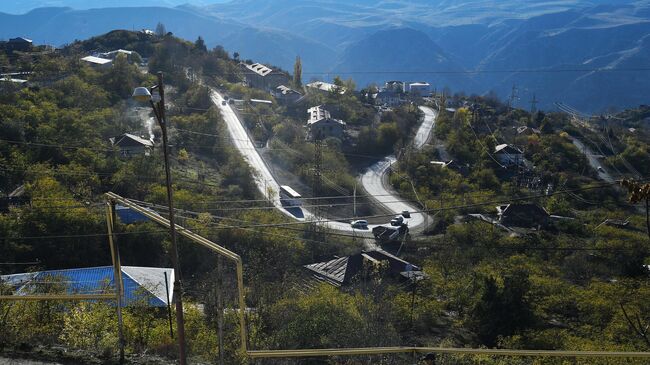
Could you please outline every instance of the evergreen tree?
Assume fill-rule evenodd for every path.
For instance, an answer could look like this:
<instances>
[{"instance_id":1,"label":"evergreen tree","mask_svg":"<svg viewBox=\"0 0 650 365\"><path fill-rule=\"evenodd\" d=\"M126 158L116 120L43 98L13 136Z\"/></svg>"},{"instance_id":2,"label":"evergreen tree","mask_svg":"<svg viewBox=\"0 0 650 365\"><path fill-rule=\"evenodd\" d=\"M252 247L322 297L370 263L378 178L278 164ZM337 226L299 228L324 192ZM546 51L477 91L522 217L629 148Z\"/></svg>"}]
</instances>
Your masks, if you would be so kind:
<instances>
[{"instance_id":1,"label":"evergreen tree","mask_svg":"<svg viewBox=\"0 0 650 365\"><path fill-rule=\"evenodd\" d=\"M168 33L164 24L160 22L159 21L156 27L155 32L157 36L162 37L166 35Z\"/></svg>"},{"instance_id":2,"label":"evergreen tree","mask_svg":"<svg viewBox=\"0 0 650 365\"><path fill-rule=\"evenodd\" d=\"M302 86L302 67L301 60L299 56L297 56L296 59L294 66L294 87L297 88L301 88Z\"/></svg>"},{"instance_id":3,"label":"evergreen tree","mask_svg":"<svg viewBox=\"0 0 650 365\"><path fill-rule=\"evenodd\" d=\"M199 52L202 53L207 53L207 48L204 40L200 35L195 42L194 45L194 49Z\"/></svg>"}]
</instances>

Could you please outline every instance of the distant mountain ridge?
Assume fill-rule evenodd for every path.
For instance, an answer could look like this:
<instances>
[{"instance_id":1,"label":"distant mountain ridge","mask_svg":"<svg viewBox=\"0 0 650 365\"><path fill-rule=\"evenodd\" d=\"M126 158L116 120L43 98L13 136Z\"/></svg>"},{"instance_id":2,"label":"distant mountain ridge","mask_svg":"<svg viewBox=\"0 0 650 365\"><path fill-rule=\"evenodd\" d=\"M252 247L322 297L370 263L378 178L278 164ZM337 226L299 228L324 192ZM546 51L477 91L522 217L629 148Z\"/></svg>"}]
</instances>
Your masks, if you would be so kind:
<instances>
[{"instance_id":1,"label":"distant mountain ridge","mask_svg":"<svg viewBox=\"0 0 650 365\"><path fill-rule=\"evenodd\" d=\"M332 77L339 73L354 78L359 86L396 79L429 81L439 90L446 86L455 91L484 94L493 89L503 98L510 95L513 84L519 89L518 105L526 107L534 93L542 108L553 108L553 102L562 101L587 111L601 111L611 106L632 107L642 104L650 93L650 72L624 70L643 69L650 59L650 0L625 0L621 1L587 0L542 1L532 0L381 0L377 1L311 0L236 0L224 3L201 6L108 8L81 10L58 8L38 9L23 15L0 14L0 39L19 35L31 37L38 43L62 44L104 33L114 29L153 29L160 20L176 35L193 41L201 34L209 46L222 45L230 52L239 52L242 56L291 70L296 56L301 56L306 77Z\"/></svg>"}]
</instances>

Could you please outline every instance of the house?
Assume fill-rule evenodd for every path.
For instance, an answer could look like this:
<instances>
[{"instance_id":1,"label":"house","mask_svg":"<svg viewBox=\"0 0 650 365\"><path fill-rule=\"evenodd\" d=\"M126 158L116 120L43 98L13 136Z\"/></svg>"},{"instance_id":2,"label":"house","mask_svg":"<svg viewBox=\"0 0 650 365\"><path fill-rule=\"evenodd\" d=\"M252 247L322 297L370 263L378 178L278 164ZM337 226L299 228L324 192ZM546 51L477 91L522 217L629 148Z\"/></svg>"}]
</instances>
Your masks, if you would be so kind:
<instances>
[{"instance_id":1,"label":"house","mask_svg":"<svg viewBox=\"0 0 650 365\"><path fill-rule=\"evenodd\" d=\"M523 152L518 148L508 144L500 144L495 147L494 154L497 159L502 165L507 166L511 166L513 165L518 166L522 164L525 164Z\"/></svg>"},{"instance_id":2,"label":"house","mask_svg":"<svg viewBox=\"0 0 650 365\"><path fill-rule=\"evenodd\" d=\"M468 172L468 166L463 166L453 160L448 160L450 161L430 161L431 165L440 167L440 168L453 170L460 173L464 173Z\"/></svg>"},{"instance_id":3,"label":"house","mask_svg":"<svg viewBox=\"0 0 650 365\"><path fill-rule=\"evenodd\" d=\"M390 90L383 90L373 95L376 105L383 105L391 107L395 107L400 105L406 101L402 98L402 93Z\"/></svg>"},{"instance_id":4,"label":"house","mask_svg":"<svg viewBox=\"0 0 650 365\"><path fill-rule=\"evenodd\" d=\"M294 90L287 86L283 85L278 85L271 93L280 103L289 104L297 102L302 96L302 94L295 90Z\"/></svg>"},{"instance_id":5,"label":"house","mask_svg":"<svg viewBox=\"0 0 650 365\"><path fill-rule=\"evenodd\" d=\"M332 118L329 111L325 110L322 105L320 106L316 106L308 109L307 134L307 139L312 140L316 138L323 139L330 137L342 139L344 131L346 127L346 122Z\"/></svg>"},{"instance_id":6,"label":"house","mask_svg":"<svg viewBox=\"0 0 650 365\"><path fill-rule=\"evenodd\" d=\"M346 92L346 88L338 86L334 84L329 83L320 81L315 82L309 83L305 85L307 93L316 93L327 94L337 92L342 95Z\"/></svg>"},{"instance_id":7,"label":"house","mask_svg":"<svg viewBox=\"0 0 650 365\"><path fill-rule=\"evenodd\" d=\"M112 67L113 60L111 59L102 58L94 56L88 56L81 58L81 61L85 62L91 66L97 68L108 68Z\"/></svg>"},{"instance_id":8,"label":"house","mask_svg":"<svg viewBox=\"0 0 650 365\"><path fill-rule=\"evenodd\" d=\"M424 96L430 94L430 84L426 82L413 82L408 84L408 91L412 94L418 96Z\"/></svg>"},{"instance_id":9,"label":"house","mask_svg":"<svg viewBox=\"0 0 650 365\"><path fill-rule=\"evenodd\" d=\"M384 86L384 90L399 93L404 93L405 91L405 83L401 81L387 81Z\"/></svg>"},{"instance_id":10,"label":"house","mask_svg":"<svg viewBox=\"0 0 650 365\"><path fill-rule=\"evenodd\" d=\"M550 215L544 208L536 204L528 203L512 203L514 204L502 205L497 207L498 220L501 225L510 226L528 228L544 226L549 222Z\"/></svg>"},{"instance_id":11,"label":"house","mask_svg":"<svg viewBox=\"0 0 650 365\"><path fill-rule=\"evenodd\" d=\"M5 197L0 197L0 212L6 212L10 209L8 208L23 205L29 203L30 199L26 194L25 184L19 186L11 192Z\"/></svg>"},{"instance_id":12,"label":"house","mask_svg":"<svg viewBox=\"0 0 650 365\"><path fill-rule=\"evenodd\" d=\"M8 51L20 51L24 52L31 51L33 46L33 40L22 37L18 37L16 38L12 38L4 45Z\"/></svg>"},{"instance_id":13,"label":"house","mask_svg":"<svg viewBox=\"0 0 650 365\"><path fill-rule=\"evenodd\" d=\"M365 251L351 256L336 258L332 260L318 263L310 264L304 266L314 278L337 287L346 286L352 284L358 279L363 276L381 275L382 271L389 275L403 280L415 277L424 277L424 274L419 267L378 248L377 250Z\"/></svg>"},{"instance_id":14,"label":"house","mask_svg":"<svg viewBox=\"0 0 650 365\"><path fill-rule=\"evenodd\" d=\"M153 140L148 140L129 133L124 134L116 137L110 138L110 141L112 145L118 148L122 157L129 157L143 154L148 156L151 152L154 146Z\"/></svg>"},{"instance_id":15,"label":"house","mask_svg":"<svg viewBox=\"0 0 650 365\"><path fill-rule=\"evenodd\" d=\"M138 59L141 59L140 55L136 52L127 50L120 49L97 54L97 57L105 59L114 60L116 59L118 55L124 55L127 59L129 62L133 62Z\"/></svg>"},{"instance_id":16,"label":"house","mask_svg":"<svg viewBox=\"0 0 650 365\"><path fill-rule=\"evenodd\" d=\"M22 88L28 86L29 84L28 80L19 78L15 78L10 75L6 75L4 76L0 76L0 89L7 88L13 89L16 88Z\"/></svg>"},{"instance_id":17,"label":"house","mask_svg":"<svg viewBox=\"0 0 650 365\"><path fill-rule=\"evenodd\" d=\"M114 293L114 266L109 266L44 271L0 276L0 281L13 288L14 295L28 295L32 293L38 293L43 282L60 283L63 289L70 294L95 294L104 292L109 293ZM174 270L170 268L162 268L122 266L121 270L124 289L124 299L123 306L131 306L144 303L152 307L165 307L173 301Z\"/></svg>"},{"instance_id":18,"label":"house","mask_svg":"<svg viewBox=\"0 0 650 365\"><path fill-rule=\"evenodd\" d=\"M517 134L520 135L526 135L541 134L541 131L535 128L525 126L521 126L517 128Z\"/></svg>"},{"instance_id":19,"label":"house","mask_svg":"<svg viewBox=\"0 0 650 365\"><path fill-rule=\"evenodd\" d=\"M266 90L270 91L281 85L289 83L289 77L286 73L272 69L263 64L257 63L250 64L240 63L240 69L241 67L245 79L245 83L250 87Z\"/></svg>"}]
</instances>

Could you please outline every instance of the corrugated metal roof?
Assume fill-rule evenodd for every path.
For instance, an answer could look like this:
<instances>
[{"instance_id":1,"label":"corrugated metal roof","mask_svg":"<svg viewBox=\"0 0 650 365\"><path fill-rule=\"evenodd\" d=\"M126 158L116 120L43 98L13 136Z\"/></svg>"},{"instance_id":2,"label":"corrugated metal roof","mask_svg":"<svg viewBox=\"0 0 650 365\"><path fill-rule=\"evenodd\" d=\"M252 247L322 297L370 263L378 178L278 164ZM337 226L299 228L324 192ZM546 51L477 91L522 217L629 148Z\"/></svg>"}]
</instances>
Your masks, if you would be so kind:
<instances>
[{"instance_id":1,"label":"corrugated metal roof","mask_svg":"<svg viewBox=\"0 0 650 365\"><path fill-rule=\"evenodd\" d=\"M80 60L87 62L95 64L102 65L107 64L112 62L112 60L108 59L101 58L93 56L87 56L83 58Z\"/></svg>"},{"instance_id":2,"label":"corrugated metal roof","mask_svg":"<svg viewBox=\"0 0 650 365\"><path fill-rule=\"evenodd\" d=\"M27 295L31 293L42 293L56 285L65 286L69 294L91 294L110 293L114 292L114 270L112 266L96 267L47 271L0 276L0 279L16 289L16 295ZM145 301L149 306L162 307L167 306L167 299L165 281L165 271L167 274L170 297L170 303L173 290L174 273L172 268L159 268L122 266L122 275L124 286L124 305L128 306Z\"/></svg>"}]
</instances>

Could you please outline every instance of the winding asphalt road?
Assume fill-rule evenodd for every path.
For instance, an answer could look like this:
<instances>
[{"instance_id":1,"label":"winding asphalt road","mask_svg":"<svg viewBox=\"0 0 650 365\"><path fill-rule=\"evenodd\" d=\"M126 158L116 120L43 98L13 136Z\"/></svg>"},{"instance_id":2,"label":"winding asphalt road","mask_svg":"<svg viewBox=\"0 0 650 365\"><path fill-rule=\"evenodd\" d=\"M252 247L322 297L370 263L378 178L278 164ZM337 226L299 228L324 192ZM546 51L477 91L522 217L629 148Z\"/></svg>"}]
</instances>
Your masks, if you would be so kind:
<instances>
[{"instance_id":1,"label":"winding asphalt road","mask_svg":"<svg viewBox=\"0 0 650 365\"><path fill-rule=\"evenodd\" d=\"M304 208L297 210L288 210L281 204L279 194L280 186L251 141L242 123L229 104L223 105L224 98L217 91L212 90L211 97L213 101L220 109L232 142L252 168L254 172L255 183L262 195L267 196L276 208L284 214L298 221L308 221L314 219L314 215L308 210ZM359 178L365 190L390 212L397 215L404 211L415 211L420 210L408 204L400 201L400 197L385 186L385 176L392 163L396 160L394 156L389 156L372 166ZM435 113L429 114L424 114L432 117L426 117L416 136L418 148L422 147L428 139L435 121ZM368 230L353 229L348 222L327 221L323 224L330 229L348 232L352 232L364 236L371 236L370 230L378 225L370 225ZM410 219L404 219L412 230L422 230L426 221L425 215L420 213L412 213Z\"/></svg>"},{"instance_id":2,"label":"winding asphalt road","mask_svg":"<svg viewBox=\"0 0 650 365\"><path fill-rule=\"evenodd\" d=\"M608 183L612 183L616 180L601 166L601 163L598 159L596 154L580 140L572 136L570 136L572 143L584 154L588 161L591 167L596 171L599 178L604 181Z\"/></svg>"}]
</instances>

